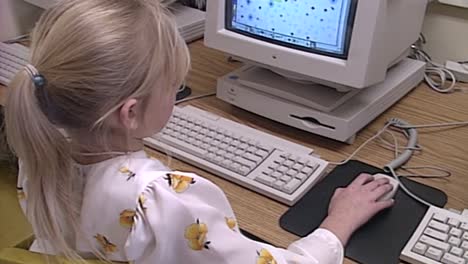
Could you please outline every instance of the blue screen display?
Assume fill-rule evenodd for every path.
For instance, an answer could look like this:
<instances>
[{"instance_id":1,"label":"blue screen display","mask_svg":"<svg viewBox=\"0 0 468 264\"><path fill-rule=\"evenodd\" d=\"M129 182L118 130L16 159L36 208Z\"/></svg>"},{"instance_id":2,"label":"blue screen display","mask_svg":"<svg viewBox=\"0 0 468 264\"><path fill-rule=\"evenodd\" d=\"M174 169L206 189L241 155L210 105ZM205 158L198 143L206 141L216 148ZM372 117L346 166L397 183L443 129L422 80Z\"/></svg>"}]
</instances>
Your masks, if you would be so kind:
<instances>
[{"instance_id":1,"label":"blue screen display","mask_svg":"<svg viewBox=\"0 0 468 264\"><path fill-rule=\"evenodd\" d=\"M311 52L330 55L335 57L346 58L347 56L357 2L357 0L227 0L227 14L226 21L228 29L245 35L281 45Z\"/></svg>"}]
</instances>

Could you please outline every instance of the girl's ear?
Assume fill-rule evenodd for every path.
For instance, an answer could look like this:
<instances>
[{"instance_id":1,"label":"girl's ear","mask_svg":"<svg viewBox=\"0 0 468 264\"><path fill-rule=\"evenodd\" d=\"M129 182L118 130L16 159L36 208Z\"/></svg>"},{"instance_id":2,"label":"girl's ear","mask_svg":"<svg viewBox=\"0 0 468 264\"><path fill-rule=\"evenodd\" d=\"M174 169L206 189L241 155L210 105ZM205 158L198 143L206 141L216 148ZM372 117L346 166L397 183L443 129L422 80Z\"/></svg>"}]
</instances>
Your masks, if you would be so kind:
<instances>
[{"instance_id":1,"label":"girl's ear","mask_svg":"<svg viewBox=\"0 0 468 264\"><path fill-rule=\"evenodd\" d=\"M126 101L125 102L120 109L119 114L119 120L120 122L126 129L131 130L135 130L139 127L138 118L138 114L139 114L137 110L138 108L139 101L136 99L131 98Z\"/></svg>"}]
</instances>

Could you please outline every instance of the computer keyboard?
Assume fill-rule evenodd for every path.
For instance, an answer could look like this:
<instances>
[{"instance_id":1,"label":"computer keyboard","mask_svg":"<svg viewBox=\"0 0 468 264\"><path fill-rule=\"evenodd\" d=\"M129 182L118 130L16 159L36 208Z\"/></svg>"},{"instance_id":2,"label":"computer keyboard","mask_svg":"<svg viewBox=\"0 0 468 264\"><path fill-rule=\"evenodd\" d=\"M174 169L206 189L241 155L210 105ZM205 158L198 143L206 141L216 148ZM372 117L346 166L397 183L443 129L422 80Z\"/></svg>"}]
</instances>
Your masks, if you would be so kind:
<instances>
[{"instance_id":1,"label":"computer keyboard","mask_svg":"<svg viewBox=\"0 0 468 264\"><path fill-rule=\"evenodd\" d=\"M292 205L296 202L312 187L321 179L329 162L311 155L313 150L300 145L271 135L191 106L182 107L176 107L172 117L165 129L155 136L145 139L145 143L149 146L171 155L240 185L288 205Z\"/></svg>"},{"instance_id":2,"label":"computer keyboard","mask_svg":"<svg viewBox=\"0 0 468 264\"><path fill-rule=\"evenodd\" d=\"M430 207L411 238L406 245L401 254L400 258L410 263L417 264L437 264L441 263L448 264L468 264L468 217L447 210L434 207Z\"/></svg>"},{"instance_id":3,"label":"computer keyboard","mask_svg":"<svg viewBox=\"0 0 468 264\"><path fill-rule=\"evenodd\" d=\"M19 70L23 68L28 62L29 50L28 48L19 44L7 44L0 41L0 83L7 86Z\"/></svg>"}]
</instances>

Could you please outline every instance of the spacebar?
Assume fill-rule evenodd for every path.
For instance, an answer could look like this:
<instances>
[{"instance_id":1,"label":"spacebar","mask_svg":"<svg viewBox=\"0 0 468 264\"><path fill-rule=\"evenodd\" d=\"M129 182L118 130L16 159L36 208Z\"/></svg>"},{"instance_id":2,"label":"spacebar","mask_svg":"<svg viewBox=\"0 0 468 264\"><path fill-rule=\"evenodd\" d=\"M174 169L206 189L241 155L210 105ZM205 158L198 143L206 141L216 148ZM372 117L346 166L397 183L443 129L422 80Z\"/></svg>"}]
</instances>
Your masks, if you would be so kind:
<instances>
[{"instance_id":1,"label":"spacebar","mask_svg":"<svg viewBox=\"0 0 468 264\"><path fill-rule=\"evenodd\" d=\"M201 148L192 145L170 136L169 136L164 135L159 138L161 142L165 143L174 147L178 149L189 153L198 157L202 157L206 155L207 151Z\"/></svg>"}]
</instances>

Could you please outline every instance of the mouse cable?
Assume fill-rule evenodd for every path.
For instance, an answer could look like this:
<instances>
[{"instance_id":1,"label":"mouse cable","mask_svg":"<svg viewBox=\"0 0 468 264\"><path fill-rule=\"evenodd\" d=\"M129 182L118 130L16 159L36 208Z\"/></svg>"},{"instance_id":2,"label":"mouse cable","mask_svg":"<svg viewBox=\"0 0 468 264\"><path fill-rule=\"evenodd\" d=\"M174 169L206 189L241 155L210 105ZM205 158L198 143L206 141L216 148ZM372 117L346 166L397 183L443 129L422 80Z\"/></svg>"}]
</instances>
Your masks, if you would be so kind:
<instances>
[{"instance_id":1,"label":"mouse cable","mask_svg":"<svg viewBox=\"0 0 468 264\"><path fill-rule=\"evenodd\" d=\"M358 147L348 158L341 162L328 162L332 165L342 165L348 162L369 143L378 138L388 147L392 147L395 152L395 159L391 162L384 166L384 170L392 174L392 176L398 180L403 191L419 202L428 206L435 206L411 192L399 179L399 177L413 177L436 178L445 178L451 176L451 172L437 167L429 166L407 167L403 166L411 157L414 151L419 151L423 148L417 144L417 132L416 128L429 128L433 127L462 126L468 125L468 122L455 122L420 125L411 125L401 119L393 118L386 123L384 127ZM445 174L437 175L423 175L419 174L397 175L395 170L399 168L407 171L410 169L431 169L443 172ZM392 128L400 129L403 134L408 138L408 143L406 147L400 147L394 134L388 131L388 130ZM392 144L380 137L385 133L390 133L393 139L394 143ZM400 148L404 150L403 153L399 153Z\"/></svg>"}]
</instances>

